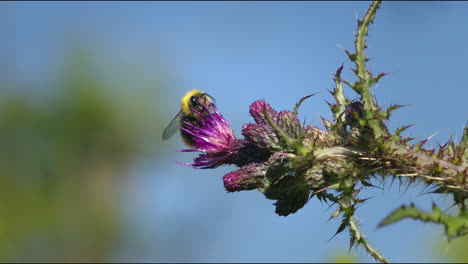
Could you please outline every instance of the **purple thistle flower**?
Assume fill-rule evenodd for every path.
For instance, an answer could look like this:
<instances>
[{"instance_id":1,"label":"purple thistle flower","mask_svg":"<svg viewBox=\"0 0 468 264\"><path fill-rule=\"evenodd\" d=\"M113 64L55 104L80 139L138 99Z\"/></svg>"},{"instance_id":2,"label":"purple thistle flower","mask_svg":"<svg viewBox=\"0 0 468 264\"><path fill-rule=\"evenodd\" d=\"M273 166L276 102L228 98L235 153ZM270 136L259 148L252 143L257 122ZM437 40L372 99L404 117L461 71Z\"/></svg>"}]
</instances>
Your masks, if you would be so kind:
<instances>
[{"instance_id":1,"label":"purple thistle flower","mask_svg":"<svg viewBox=\"0 0 468 264\"><path fill-rule=\"evenodd\" d=\"M191 110L199 115L200 126L185 121L187 128L181 127L179 128L193 136L194 144L197 147L193 149L186 149L180 151L182 152L202 152L199 157L195 158L193 163L180 163L182 164L192 166L196 168L215 168L223 164L223 163L233 152L235 148L237 140L228 122L219 112L214 105L211 105L210 110L204 105L207 115L200 114L199 112L194 109Z\"/></svg>"},{"instance_id":2,"label":"purple thistle flower","mask_svg":"<svg viewBox=\"0 0 468 264\"><path fill-rule=\"evenodd\" d=\"M194 150L192 149L182 151L199 151L209 153L214 153L228 149L231 143L235 141L236 139L232 130L228 122L213 105L212 107L212 111L208 111L208 108L205 106L206 111L208 112L208 116L203 115L193 109L191 109L199 115L201 123L200 127L186 121L185 122L188 128L179 127L194 137L195 144L198 148Z\"/></svg>"}]
</instances>

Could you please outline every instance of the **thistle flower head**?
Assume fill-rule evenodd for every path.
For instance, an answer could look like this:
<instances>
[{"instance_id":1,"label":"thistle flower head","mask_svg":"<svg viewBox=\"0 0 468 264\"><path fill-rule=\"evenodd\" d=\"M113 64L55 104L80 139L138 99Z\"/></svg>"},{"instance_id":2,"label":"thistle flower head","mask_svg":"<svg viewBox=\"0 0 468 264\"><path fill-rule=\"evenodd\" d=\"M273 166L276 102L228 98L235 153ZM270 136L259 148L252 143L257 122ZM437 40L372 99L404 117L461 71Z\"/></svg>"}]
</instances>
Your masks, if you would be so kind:
<instances>
[{"instance_id":1,"label":"thistle flower head","mask_svg":"<svg viewBox=\"0 0 468 264\"><path fill-rule=\"evenodd\" d=\"M219 112L212 104L210 112L205 105L205 109L208 114L206 116L198 113L195 109L192 110L199 115L200 127L194 124L186 121L184 121L188 128L180 127L183 130L193 136L197 149L195 150L210 153L216 153L228 149L230 145L235 139L234 134L228 122Z\"/></svg>"},{"instance_id":2,"label":"thistle flower head","mask_svg":"<svg viewBox=\"0 0 468 264\"><path fill-rule=\"evenodd\" d=\"M245 124L242 129L242 134L246 139L237 139L228 123L213 105L208 109L205 105L204 114L199 114L198 122L186 122L181 129L193 137L195 148L181 151L188 152L199 151L200 155L194 159L192 163L181 163L196 168L207 169L229 164L237 165L239 169L230 172L223 176L224 188L229 192L257 189L264 194L266 198L276 200L277 213L281 215L287 215L296 211L307 202L310 188L320 188L324 183L322 172L309 169L311 165L308 151L324 144L328 144L329 140L326 133L313 126L303 126L297 117L296 112L286 111L276 112L269 104L262 100L258 100L251 104L249 111L255 122Z\"/></svg>"},{"instance_id":3,"label":"thistle flower head","mask_svg":"<svg viewBox=\"0 0 468 264\"><path fill-rule=\"evenodd\" d=\"M202 154L194 160L194 163L181 163L199 168L214 168L222 165L224 160L231 155L233 146L235 145L236 139L232 130L228 122L219 112L214 105L211 105L209 110L204 104L204 108L207 114L203 115L196 110L192 109L196 114L197 112L199 124L191 123L184 120L186 127L181 127L179 128L191 135L193 138L195 149L185 149L180 152L202 152Z\"/></svg>"}]
</instances>

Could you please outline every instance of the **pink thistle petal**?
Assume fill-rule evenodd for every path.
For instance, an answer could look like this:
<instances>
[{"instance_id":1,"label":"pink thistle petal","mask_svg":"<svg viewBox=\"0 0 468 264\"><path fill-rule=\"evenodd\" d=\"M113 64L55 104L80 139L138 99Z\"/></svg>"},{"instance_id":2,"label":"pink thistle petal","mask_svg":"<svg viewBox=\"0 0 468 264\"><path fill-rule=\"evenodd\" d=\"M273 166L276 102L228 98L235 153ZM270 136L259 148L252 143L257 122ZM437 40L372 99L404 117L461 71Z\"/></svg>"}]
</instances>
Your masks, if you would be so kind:
<instances>
[{"instance_id":1,"label":"pink thistle petal","mask_svg":"<svg viewBox=\"0 0 468 264\"><path fill-rule=\"evenodd\" d=\"M224 160L225 162L233 152L233 146L235 145L236 139L232 130L228 122L218 111L214 105L211 106L211 111L204 105L207 115L205 115L193 109L194 112L198 114L200 126L195 125L189 122L185 122L186 127L180 127L180 129L193 136L195 148L180 150L180 152L202 152L198 157L194 159L194 163L179 163L182 164L192 166L196 168L214 168L224 164Z\"/></svg>"}]
</instances>

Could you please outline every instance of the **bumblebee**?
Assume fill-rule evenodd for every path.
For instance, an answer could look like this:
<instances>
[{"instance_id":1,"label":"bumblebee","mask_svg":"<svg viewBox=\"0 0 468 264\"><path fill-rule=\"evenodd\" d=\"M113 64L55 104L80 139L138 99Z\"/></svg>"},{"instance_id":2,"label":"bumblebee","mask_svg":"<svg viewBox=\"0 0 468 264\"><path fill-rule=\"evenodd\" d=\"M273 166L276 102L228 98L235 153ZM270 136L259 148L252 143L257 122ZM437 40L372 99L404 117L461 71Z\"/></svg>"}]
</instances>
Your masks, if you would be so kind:
<instances>
[{"instance_id":1,"label":"bumblebee","mask_svg":"<svg viewBox=\"0 0 468 264\"><path fill-rule=\"evenodd\" d=\"M190 91L185 94L181 101L181 109L177 115L173 119L164 131L163 134L163 140L167 140L173 136L177 130L180 130L181 135L186 145L190 147L194 147L194 143L193 136L185 131L178 127L188 128L187 122L193 125L200 127L201 125L199 113L203 115L208 116L209 114L210 108L214 107L214 100L211 96L204 92L197 89L195 89ZM197 113L192 110L196 110L198 113Z\"/></svg>"}]
</instances>

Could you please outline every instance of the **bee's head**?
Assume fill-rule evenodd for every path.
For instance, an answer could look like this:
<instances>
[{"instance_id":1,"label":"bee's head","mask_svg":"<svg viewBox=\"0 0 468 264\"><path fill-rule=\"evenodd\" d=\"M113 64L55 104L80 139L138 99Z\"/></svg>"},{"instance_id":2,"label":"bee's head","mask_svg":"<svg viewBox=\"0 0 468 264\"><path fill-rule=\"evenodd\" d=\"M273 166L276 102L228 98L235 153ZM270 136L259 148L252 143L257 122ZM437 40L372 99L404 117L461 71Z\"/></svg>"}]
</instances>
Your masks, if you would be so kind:
<instances>
[{"instance_id":1,"label":"bee's head","mask_svg":"<svg viewBox=\"0 0 468 264\"><path fill-rule=\"evenodd\" d=\"M214 107L214 100L211 96L204 92L199 90L193 90L189 92L182 98L182 110L185 115L193 115L192 110L193 109L194 109L200 112L205 112L204 105L209 108L213 105Z\"/></svg>"},{"instance_id":2,"label":"bee's head","mask_svg":"<svg viewBox=\"0 0 468 264\"><path fill-rule=\"evenodd\" d=\"M214 99L206 93L202 93L204 94L199 94L191 96L190 99L190 103L192 108L198 109L202 109L204 104L205 105L208 107L214 103Z\"/></svg>"}]
</instances>

